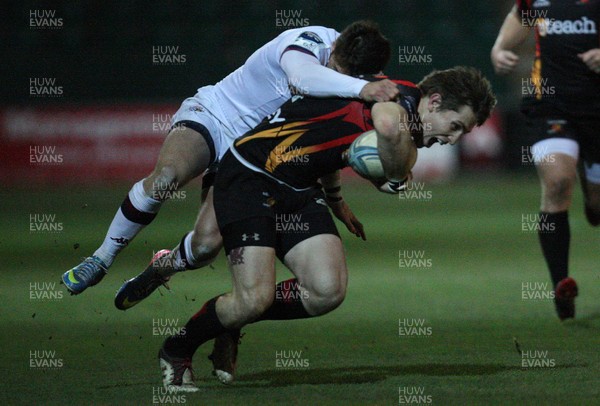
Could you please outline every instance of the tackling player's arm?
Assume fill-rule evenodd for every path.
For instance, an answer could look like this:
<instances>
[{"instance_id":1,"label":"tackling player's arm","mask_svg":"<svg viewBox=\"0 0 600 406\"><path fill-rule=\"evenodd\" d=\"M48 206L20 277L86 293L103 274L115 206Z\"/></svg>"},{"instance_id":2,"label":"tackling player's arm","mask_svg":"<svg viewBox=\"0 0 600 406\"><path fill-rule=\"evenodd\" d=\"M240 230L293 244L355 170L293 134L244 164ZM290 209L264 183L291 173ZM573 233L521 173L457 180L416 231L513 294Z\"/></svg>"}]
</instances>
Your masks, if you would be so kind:
<instances>
[{"instance_id":1,"label":"tackling player's arm","mask_svg":"<svg viewBox=\"0 0 600 406\"><path fill-rule=\"evenodd\" d=\"M343 199L341 195L341 184L340 169L325 176L321 177L320 181L325 192L327 203L336 217L345 224L348 230L356 236L366 240L366 237L362 223L355 216L348 205Z\"/></svg>"},{"instance_id":2,"label":"tackling player's arm","mask_svg":"<svg viewBox=\"0 0 600 406\"><path fill-rule=\"evenodd\" d=\"M335 66L329 68L321 65L315 57L298 51L289 51L284 53L281 59L281 66L291 82L296 85L306 94L317 97L327 97L360 98L366 101L386 101L395 98L398 94L397 86L391 81L387 79L375 82L371 82L346 75L335 70Z\"/></svg>"},{"instance_id":3,"label":"tackling player's arm","mask_svg":"<svg viewBox=\"0 0 600 406\"><path fill-rule=\"evenodd\" d=\"M378 152L385 174L386 178L392 181L401 181L408 177L417 159L417 150L411 135L409 126L401 123L408 123L409 119L407 111L397 103L393 102L375 103L372 109L372 116L374 127L377 133Z\"/></svg>"},{"instance_id":4,"label":"tackling player's arm","mask_svg":"<svg viewBox=\"0 0 600 406\"><path fill-rule=\"evenodd\" d=\"M519 61L519 57L512 50L523 42L527 37L530 27L522 23L520 16L520 12L516 4L507 15L500 30L494 45L491 51L491 58L494 69L497 74L506 74L511 72L517 65Z\"/></svg>"}]
</instances>

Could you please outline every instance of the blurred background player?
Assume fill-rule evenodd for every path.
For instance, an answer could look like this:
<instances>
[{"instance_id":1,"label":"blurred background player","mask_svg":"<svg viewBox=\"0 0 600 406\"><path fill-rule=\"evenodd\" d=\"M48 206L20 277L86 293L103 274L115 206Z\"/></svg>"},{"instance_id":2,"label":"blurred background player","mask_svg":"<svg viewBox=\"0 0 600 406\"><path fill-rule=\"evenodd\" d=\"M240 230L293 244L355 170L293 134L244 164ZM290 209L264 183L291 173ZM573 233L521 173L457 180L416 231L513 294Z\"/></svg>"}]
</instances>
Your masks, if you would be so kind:
<instances>
[{"instance_id":1,"label":"blurred background player","mask_svg":"<svg viewBox=\"0 0 600 406\"><path fill-rule=\"evenodd\" d=\"M541 246L555 289L555 305L560 320L575 317L574 299L579 291L574 279L569 277L569 259L570 229L568 215L579 165L579 173L585 200L585 212L588 222L595 227L600 224L600 35L600 0L559 0L543 1L523 0L517 2L504 21L491 52L492 63L498 75L512 72L519 62L519 58L512 50L526 39L531 27L535 26L536 51L530 81L525 88L521 111L526 115L528 126L538 139L531 149L541 184L542 193L538 233Z\"/></svg>"},{"instance_id":2,"label":"blurred background player","mask_svg":"<svg viewBox=\"0 0 600 406\"><path fill-rule=\"evenodd\" d=\"M186 324L185 333L167 338L159 353L164 385L168 390L192 392L198 390L193 381L191 359L199 345L217 337L211 358L217 375L223 383L233 381L240 328L249 323L264 320L288 320L320 316L337 308L344 300L347 282L347 270L342 243L325 201L339 199L340 169L348 165L344 154L354 139L366 131L376 128L379 153L387 179L405 179L417 159L416 148L436 144L455 144L462 136L487 120L495 103L490 84L476 69L459 67L443 71L436 71L425 77L417 87L409 82L397 82L401 94L399 102L377 103L372 107L363 102L345 99L318 99L300 96L294 97L245 136L235 141L221 162L214 186L214 205L233 280L233 292L212 298ZM275 265L276 256L290 269L296 278L276 284ZM287 217L297 216L304 225L302 232L283 230ZM293 158L307 156L302 161Z\"/></svg>"},{"instance_id":3,"label":"blurred background player","mask_svg":"<svg viewBox=\"0 0 600 406\"><path fill-rule=\"evenodd\" d=\"M168 199L170 194L206 170L209 165L221 158L233 140L253 128L266 116L274 111L292 96L290 89L315 96L329 96L359 98L368 101L387 101L397 96L398 91L393 83L387 80L372 83L336 72L339 66L364 68L373 71L380 71L390 58L390 44L373 22L352 23L341 34L330 28L315 26L287 30L252 54L242 66L215 85L202 87L194 97L186 99L172 119L173 126L162 147L155 167L150 175L133 186L117 212L100 247L81 263L63 274L62 281L72 294L79 294L102 279L118 253L129 244L141 229L152 222L159 210L163 201ZM194 241L194 245L202 245L209 258L214 257L220 248L220 236L215 222L203 225L202 241ZM184 238L182 245L191 246L195 234L191 233ZM193 264L196 260L190 256L186 261ZM212 211L212 204L207 204L207 210ZM209 212L207 219L215 219Z\"/></svg>"}]
</instances>

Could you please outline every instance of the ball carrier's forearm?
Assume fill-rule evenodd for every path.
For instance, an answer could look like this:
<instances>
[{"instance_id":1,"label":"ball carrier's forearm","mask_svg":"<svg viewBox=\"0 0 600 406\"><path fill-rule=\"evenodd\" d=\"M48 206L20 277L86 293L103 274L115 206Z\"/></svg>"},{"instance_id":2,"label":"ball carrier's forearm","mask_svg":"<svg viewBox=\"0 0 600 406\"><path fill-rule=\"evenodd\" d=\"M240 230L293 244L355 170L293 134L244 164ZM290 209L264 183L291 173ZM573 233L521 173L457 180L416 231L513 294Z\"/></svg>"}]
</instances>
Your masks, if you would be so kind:
<instances>
[{"instance_id":1,"label":"ball carrier's forearm","mask_svg":"<svg viewBox=\"0 0 600 406\"><path fill-rule=\"evenodd\" d=\"M327 201L333 203L341 201L343 199L341 193L341 173L339 170L319 178L326 196Z\"/></svg>"},{"instance_id":2,"label":"ball carrier's forearm","mask_svg":"<svg viewBox=\"0 0 600 406\"><path fill-rule=\"evenodd\" d=\"M405 109L395 102L376 103L372 110L372 115L375 129L377 133L378 151L384 170L386 177L391 180L401 180L406 178L409 174L417 159L417 150L410 133L409 116Z\"/></svg>"}]
</instances>

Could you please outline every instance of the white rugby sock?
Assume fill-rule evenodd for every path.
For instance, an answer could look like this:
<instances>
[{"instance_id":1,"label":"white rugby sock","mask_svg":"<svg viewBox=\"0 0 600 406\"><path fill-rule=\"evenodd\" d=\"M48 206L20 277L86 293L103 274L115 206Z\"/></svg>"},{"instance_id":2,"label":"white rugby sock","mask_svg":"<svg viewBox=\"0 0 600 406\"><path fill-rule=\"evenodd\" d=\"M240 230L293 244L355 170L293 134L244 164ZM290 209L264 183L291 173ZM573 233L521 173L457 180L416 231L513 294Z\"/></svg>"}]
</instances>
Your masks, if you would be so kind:
<instances>
[{"instance_id":1,"label":"white rugby sock","mask_svg":"<svg viewBox=\"0 0 600 406\"><path fill-rule=\"evenodd\" d=\"M109 227L103 243L93 254L98 257L110 268L117 254L128 245L131 240L147 225L154 219L160 208L161 202L146 195L143 186L143 180L134 184L115 215Z\"/></svg>"}]
</instances>

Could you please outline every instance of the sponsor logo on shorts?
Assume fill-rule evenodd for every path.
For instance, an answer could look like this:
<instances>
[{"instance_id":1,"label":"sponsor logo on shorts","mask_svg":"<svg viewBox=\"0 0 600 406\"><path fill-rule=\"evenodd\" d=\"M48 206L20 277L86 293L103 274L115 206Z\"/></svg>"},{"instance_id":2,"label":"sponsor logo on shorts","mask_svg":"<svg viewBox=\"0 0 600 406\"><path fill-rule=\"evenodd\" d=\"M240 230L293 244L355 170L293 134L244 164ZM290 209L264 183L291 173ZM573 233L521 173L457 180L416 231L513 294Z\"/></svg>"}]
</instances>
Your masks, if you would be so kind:
<instances>
[{"instance_id":1,"label":"sponsor logo on shorts","mask_svg":"<svg viewBox=\"0 0 600 406\"><path fill-rule=\"evenodd\" d=\"M549 7L550 5L550 1L546 0L535 0L532 5L532 7L536 8L543 7Z\"/></svg>"},{"instance_id":2,"label":"sponsor logo on shorts","mask_svg":"<svg viewBox=\"0 0 600 406\"><path fill-rule=\"evenodd\" d=\"M246 233L242 234L242 241L252 240L256 241L260 241L260 235L259 233L255 233L249 234Z\"/></svg>"}]
</instances>

